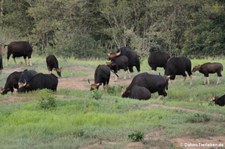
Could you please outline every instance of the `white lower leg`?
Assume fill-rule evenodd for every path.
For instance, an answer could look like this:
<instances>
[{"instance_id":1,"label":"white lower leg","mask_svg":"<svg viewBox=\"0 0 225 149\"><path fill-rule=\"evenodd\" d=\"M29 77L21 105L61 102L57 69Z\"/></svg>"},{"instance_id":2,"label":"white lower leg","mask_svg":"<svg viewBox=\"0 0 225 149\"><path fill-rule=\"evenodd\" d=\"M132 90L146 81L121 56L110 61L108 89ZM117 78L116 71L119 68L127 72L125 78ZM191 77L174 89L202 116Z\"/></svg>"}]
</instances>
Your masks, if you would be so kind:
<instances>
[{"instance_id":1,"label":"white lower leg","mask_svg":"<svg viewBox=\"0 0 225 149\"><path fill-rule=\"evenodd\" d=\"M124 79L126 79L128 74L128 70L126 71L125 71L124 75Z\"/></svg>"},{"instance_id":2,"label":"white lower leg","mask_svg":"<svg viewBox=\"0 0 225 149\"><path fill-rule=\"evenodd\" d=\"M31 58L30 60L28 57L29 65L32 66Z\"/></svg>"},{"instance_id":3,"label":"white lower leg","mask_svg":"<svg viewBox=\"0 0 225 149\"><path fill-rule=\"evenodd\" d=\"M207 82L207 77L204 77L204 81L203 84L205 85Z\"/></svg>"},{"instance_id":4,"label":"white lower leg","mask_svg":"<svg viewBox=\"0 0 225 149\"><path fill-rule=\"evenodd\" d=\"M192 85L192 76L190 76L190 85Z\"/></svg>"},{"instance_id":5,"label":"white lower leg","mask_svg":"<svg viewBox=\"0 0 225 149\"><path fill-rule=\"evenodd\" d=\"M208 86L210 84L209 77L206 77L207 81Z\"/></svg>"},{"instance_id":6,"label":"white lower leg","mask_svg":"<svg viewBox=\"0 0 225 149\"><path fill-rule=\"evenodd\" d=\"M221 83L221 81L222 77L218 77L217 80L217 85Z\"/></svg>"}]
</instances>

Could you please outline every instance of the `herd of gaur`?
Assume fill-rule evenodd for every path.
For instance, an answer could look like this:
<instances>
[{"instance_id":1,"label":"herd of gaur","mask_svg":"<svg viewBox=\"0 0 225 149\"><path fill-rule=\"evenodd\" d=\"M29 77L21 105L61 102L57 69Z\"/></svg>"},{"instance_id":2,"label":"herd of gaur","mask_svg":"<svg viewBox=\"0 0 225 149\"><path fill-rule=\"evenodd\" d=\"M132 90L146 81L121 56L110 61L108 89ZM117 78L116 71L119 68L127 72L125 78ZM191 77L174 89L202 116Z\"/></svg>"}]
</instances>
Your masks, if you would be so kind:
<instances>
[{"instance_id":1,"label":"herd of gaur","mask_svg":"<svg viewBox=\"0 0 225 149\"><path fill-rule=\"evenodd\" d=\"M175 79L176 75L182 75L186 80L187 74L190 78L190 86L192 83L192 72L198 71L204 75L204 84L210 84L209 77L209 73L217 73L217 84L221 83L222 74L221 73L223 70L223 64L216 62L212 63L208 62L201 65L195 66L192 69L192 64L190 59L186 57L171 57L167 52L163 51L156 51L150 53L148 59L148 63L151 68L156 71L158 67L162 67L165 71L164 75L151 74L146 72L139 73L133 78L130 84L122 93L122 97L144 100L150 99L152 93L158 92L158 94L163 96L167 96L168 85L170 81ZM127 74L130 79L131 77L130 73L134 72L133 67L136 67L138 73L140 71L140 58L137 53L133 50L127 47L123 47L114 52L110 52L107 54L110 61L105 64L98 65L95 70L94 77L94 82L91 86L91 90L98 89L102 84L105 89L108 86L110 77L112 71L115 75L115 82L118 76L117 73L120 69L124 69L125 73L124 77L126 80ZM57 90L58 82L58 77L52 73L48 74L38 73L34 70L29 70L25 70L21 72L15 71L8 76L4 87L0 89L0 94L5 94L10 91L13 92L15 88L19 92L26 92L41 89L49 89L55 91ZM25 63L28 65L32 65L31 61L32 47L29 42L23 41L15 41L3 46L7 48L7 63L11 55L16 63L15 57L24 57ZM49 71L55 70L60 78L61 76L61 68L59 68L58 62L57 58L53 55L46 56L46 61L47 67ZM212 101L221 106L225 106L225 95L219 97L213 97Z\"/></svg>"}]
</instances>

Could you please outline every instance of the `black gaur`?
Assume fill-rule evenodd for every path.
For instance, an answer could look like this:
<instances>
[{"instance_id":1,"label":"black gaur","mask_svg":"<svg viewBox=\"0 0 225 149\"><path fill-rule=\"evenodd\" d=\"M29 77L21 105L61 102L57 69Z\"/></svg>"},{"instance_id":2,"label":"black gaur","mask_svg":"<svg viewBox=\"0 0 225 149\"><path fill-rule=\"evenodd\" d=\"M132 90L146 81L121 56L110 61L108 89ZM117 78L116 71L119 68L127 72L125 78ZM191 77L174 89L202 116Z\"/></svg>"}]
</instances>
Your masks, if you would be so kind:
<instances>
[{"instance_id":1,"label":"black gaur","mask_svg":"<svg viewBox=\"0 0 225 149\"><path fill-rule=\"evenodd\" d=\"M133 50L129 49L131 48L125 47L120 48L117 52L112 52L108 53L109 60L110 59L114 57L121 55L127 56L128 60L128 68L130 72L133 72L133 67L134 65L139 73L140 71L140 62L138 54Z\"/></svg>"},{"instance_id":2,"label":"black gaur","mask_svg":"<svg viewBox=\"0 0 225 149\"><path fill-rule=\"evenodd\" d=\"M209 73L217 73L218 78L217 79L217 84L219 84L221 82L222 76L221 72L223 71L223 65L220 63L216 62L212 63L208 62L209 63L205 63L201 65L198 65L194 67L193 68L192 70L193 72L198 71L203 74L204 74L205 79L204 80L204 84L210 84L209 79Z\"/></svg>"},{"instance_id":3,"label":"black gaur","mask_svg":"<svg viewBox=\"0 0 225 149\"><path fill-rule=\"evenodd\" d=\"M25 63L28 65L32 65L31 60L30 61L33 50L32 47L29 42L25 41L14 41L7 45L4 45L4 47L8 46L7 55L7 61L6 66L8 62L11 55L11 53L14 60L15 64L16 62L15 58L18 57L24 57ZM27 60L28 57L28 62Z\"/></svg>"},{"instance_id":4,"label":"black gaur","mask_svg":"<svg viewBox=\"0 0 225 149\"><path fill-rule=\"evenodd\" d=\"M161 51L154 51L156 52L151 52L149 55L148 59L148 63L151 68L156 71L157 69L157 67L163 67L165 71L166 67L166 65L168 60L170 57L170 56L167 52Z\"/></svg>"},{"instance_id":5,"label":"black gaur","mask_svg":"<svg viewBox=\"0 0 225 149\"><path fill-rule=\"evenodd\" d=\"M169 77L165 76L158 75L152 74L150 74L146 72L142 73L141 73L135 76L129 86L128 86L123 94L123 96L127 96L126 94L131 92L132 88L136 85L137 86L144 87L150 91L150 93L158 92L158 94L163 96L167 96L166 90L168 89L168 83Z\"/></svg>"},{"instance_id":6,"label":"black gaur","mask_svg":"<svg viewBox=\"0 0 225 149\"><path fill-rule=\"evenodd\" d=\"M224 95L220 97L215 97L217 96L212 97L211 101L220 106L224 106L225 104L225 95Z\"/></svg>"},{"instance_id":7,"label":"black gaur","mask_svg":"<svg viewBox=\"0 0 225 149\"><path fill-rule=\"evenodd\" d=\"M107 63L107 65L115 74L121 69L123 69L125 72L124 79L126 79L127 74L129 74L129 78L131 77L128 70L128 60L127 56L120 55L122 56L113 57L109 63ZM117 74L115 77L115 82L117 79Z\"/></svg>"},{"instance_id":8,"label":"black gaur","mask_svg":"<svg viewBox=\"0 0 225 149\"><path fill-rule=\"evenodd\" d=\"M61 72L62 68L60 67L59 69L58 61L56 57L54 56L56 55L50 55L46 57L46 59L47 67L50 72L52 72L52 70L56 70L57 73L60 78L61 76Z\"/></svg>"},{"instance_id":9,"label":"black gaur","mask_svg":"<svg viewBox=\"0 0 225 149\"><path fill-rule=\"evenodd\" d=\"M102 83L105 90L105 87L109 84L110 76L110 68L106 65L98 65L95 71L94 76L94 82L95 83L91 84L91 86L90 90L98 89L101 84L102 86ZM90 84L89 80L88 81Z\"/></svg>"},{"instance_id":10,"label":"black gaur","mask_svg":"<svg viewBox=\"0 0 225 149\"><path fill-rule=\"evenodd\" d=\"M31 79L18 89L18 92L27 92L36 90L41 89L47 89L55 91L57 90L58 82L58 78L53 74L47 74L39 73L37 74L31 78Z\"/></svg>"},{"instance_id":11,"label":"black gaur","mask_svg":"<svg viewBox=\"0 0 225 149\"><path fill-rule=\"evenodd\" d=\"M192 69L191 71L192 67L191 60L189 58L185 57L174 57L170 58L167 62L165 73L165 75L170 76L170 79L173 80L175 79L176 75L182 75L184 78L185 81L187 76L186 72L187 72L190 78L190 86L192 83Z\"/></svg>"},{"instance_id":12,"label":"black gaur","mask_svg":"<svg viewBox=\"0 0 225 149\"><path fill-rule=\"evenodd\" d=\"M19 72L15 71L16 72L11 73L7 78L4 88L1 88L0 91L1 94L8 94L6 93L10 91L13 92L15 88L16 89L20 88L18 86L18 82L20 77L22 73L23 72Z\"/></svg>"},{"instance_id":13,"label":"black gaur","mask_svg":"<svg viewBox=\"0 0 225 149\"><path fill-rule=\"evenodd\" d=\"M125 91L122 95L122 97L126 97L136 99L143 100L147 100L151 98L151 94L149 90L147 88L135 85L130 89L132 90L129 90Z\"/></svg>"}]
</instances>

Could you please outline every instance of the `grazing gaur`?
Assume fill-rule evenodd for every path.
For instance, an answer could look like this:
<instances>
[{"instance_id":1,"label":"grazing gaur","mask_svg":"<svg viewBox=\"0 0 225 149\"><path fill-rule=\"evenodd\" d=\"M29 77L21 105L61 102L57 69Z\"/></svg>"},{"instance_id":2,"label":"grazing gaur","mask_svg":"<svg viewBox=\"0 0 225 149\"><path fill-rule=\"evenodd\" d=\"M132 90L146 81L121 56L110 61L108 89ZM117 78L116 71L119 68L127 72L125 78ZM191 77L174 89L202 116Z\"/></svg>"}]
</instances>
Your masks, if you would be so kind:
<instances>
[{"instance_id":1,"label":"grazing gaur","mask_svg":"<svg viewBox=\"0 0 225 149\"><path fill-rule=\"evenodd\" d=\"M21 74L19 79L18 82L19 88L22 86L30 80L31 80L32 77L38 73L34 70L29 70L25 69Z\"/></svg>"},{"instance_id":2,"label":"grazing gaur","mask_svg":"<svg viewBox=\"0 0 225 149\"><path fill-rule=\"evenodd\" d=\"M29 42L25 41L14 41L7 45L4 45L4 47L8 46L7 55L7 61L6 66L8 62L11 55L11 53L14 60L15 64L16 62L15 58L18 57L22 57L23 55L26 64L31 66L32 64L30 58L31 60L31 55L33 50ZM28 56L28 60L27 62L27 58Z\"/></svg>"},{"instance_id":3,"label":"grazing gaur","mask_svg":"<svg viewBox=\"0 0 225 149\"><path fill-rule=\"evenodd\" d=\"M57 58L53 55L50 55L46 57L46 61L48 70L52 73L52 70L56 70L57 73L60 78L61 76L61 72L62 68L61 67L59 68L58 62Z\"/></svg>"},{"instance_id":4,"label":"grazing gaur","mask_svg":"<svg viewBox=\"0 0 225 149\"><path fill-rule=\"evenodd\" d=\"M213 96L215 97L212 97L211 101L212 99L212 103L213 102L218 105L220 106L224 106L225 104L225 95L224 95L220 97Z\"/></svg>"},{"instance_id":5,"label":"grazing gaur","mask_svg":"<svg viewBox=\"0 0 225 149\"><path fill-rule=\"evenodd\" d=\"M7 78L4 88L1 88L0 91L1 94L7 94L7 92L12 91L10 92L14 92L14 89L18 89L18 82L20 77L22 73L23 72L19 72L15 71L16 72L11 73Z\"/></svg>"},{"instance_id":6,"label":"grazing gaur","mask_svg":"<svg viewBox=\"0 0 225 149\"><path fill-rule=\"evenodd\" d=\"M94 78L94 82L95 83L91 84L91 86L90 90L98 89L101 84L102 86L102 83L105 90L105 87L109 84L110 76L110 68L106 65L98 65L95 71ZM88 81L90 84L89 80Z\"/></svg>"},{"instance_id":7,"label":"grazing gaur","mask_svg":"<svg viewBox=\"0 0 225 149\"><path fill-rule=\"evenodd\" d=\"M128 69L128 60L127 56L126 56L120 55L122 56L114 57L111 59L111 62L107 63L107 65L115 74L121 69L123 69L125 72L124 78L125 80L128 73L129 75L129 79L130 77L130 75ZM115 81L117 80L117 76L115 76Z\"/></svg>"},{"instance_id":8,"label":"grazing gaur","mask_svg":"<svg viewBox=\"0 0 225 149\"><path fill-rule=\"evenodd\" d=\"M123 47L121 48L116 52L112 52L108 53L109 60L110 59L114 57L118 57L116 56L122 55L127 56L128 60L128 68L130 72L133 72L133 67L134 65L139 73L140 71L140 62L139 57L136 52L127 47Z\"/></svg>"},{"instance_id":9,"label":"grazing gaur","mask_svg":"<svg viewBox=\"0 0 225 149\"><path fill-rule=\"evenodd\" d=\"M22 87L21 85L18 90L18 92L27 92L36 90L41 89L47 89L55 91L57 90L58 80L58 78L53 74L47 74L39 73L37 74L31 78L28 82L24 83Z\"/></svg>"},{"instance_id":10,"label":"grazing gaur","mask_svg":"<svg viewBox=\"0 0 225 149\"><path fill-rule=\"evenodd\" d=\"M209 63L205 63L201 65L196 65L198 66L193 67L192 72L198 71L203 74L204 74L205 79L204 80L204 84L210 84L209 79L209 73L217 73L218 78L217 79L217 84L221 83L222 76L221 72L223 71L223 65L220 63L216 62L212 63L208 62Z\"/></svg>"},{"instance_id":11,"label":"grazing gaur","mask_svg":"<svg viewBox=\"0 0 225 149\"><path fill-rule=\"evenodd\" d=\"M166 90L168 90L168 83L169 77L165 76L158 75L152 74L150 74L146 72L142 73L141 73L135 76L130 84L126 89L122 96L126 97L127 95L128 97L133 87L136 86L144 87L150 91L150 93L158 92L158 94L163 96L167 96Z\"/></svg>"},{"instance_id":12,"label":"grazing gaur","mask_svg":"<svg viewBox=\"0 0 225 149\"><path fill-rule=\"evenodd\" d=\"M149 90L147 88L135 85L131 88L132 89L125 92L127 93L123 93L122 96L122 97L126 97L136 99L143 100L147 100L151 98L151 94Z\"/></svg>"},{"instance_id":13,"label":"grazing gaur","mask_svg":"<svg viewBox=\"0 0 225 149\"><path fill-rule=\"evenodd\" d=\"M157 67L163 67L165 71L166 67L166 64L168 60L170 57L171 56L167 53L163 51L154 51L156 52L151 52L149 55L148 59L148 63L151 68L151 69L156 71L157 69Z\"/></svg>"},{"instance_id":14,"label":"grazing gaur","mask_svg":"<svg viewBox=\"0 0 225 149\"><path fill-rule=\"evenodd\" d=\"M176 75L182 75L184 77L184 81L185 81L187 76L186 72L187 72L190 78L190 86L192 83L192 65L190 59L186 57L173 57L171 58L167 61L167 63L165 73L165 75L170 76L170 79L173 80L175 79Z\"/></svg>"}]
</instances>

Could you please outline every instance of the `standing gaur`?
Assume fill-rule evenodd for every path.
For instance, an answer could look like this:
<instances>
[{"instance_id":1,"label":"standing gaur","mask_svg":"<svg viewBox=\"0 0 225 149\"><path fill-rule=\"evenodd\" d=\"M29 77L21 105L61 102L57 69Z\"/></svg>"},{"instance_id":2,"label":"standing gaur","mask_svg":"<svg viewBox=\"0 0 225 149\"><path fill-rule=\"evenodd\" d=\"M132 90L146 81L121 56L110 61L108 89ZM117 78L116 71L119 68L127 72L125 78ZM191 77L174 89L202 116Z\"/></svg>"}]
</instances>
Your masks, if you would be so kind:
<instances>
[{"instance_id":1,"label":"standing gaur","mask_svg":"<svg viewBox=\"0 0 225 149\"><path fill-rule=\"evenodd\" d=\"M139 57L136 52L127 47L123 47L121 48L116 52L112 52L108 53L108 55L109 59L122 55L127 56L128 60L128 68L130 72L133 72L133 67L134 65L139 73L140 71L140 62Z\"/></svg>"},{"instance_id":2,"label":"standing gaur","mask_svg":"<svg viewBox=\"0 0 225 149\"><path fill-rule=\"evenodd\" d=\"M105 90L105 85L106 87L109 83L110 77L110 68L106 65L98 65L95 71L94 78L94 82L95 83L91 84L91 86L90 90L98 89L101 84L102 86L102 83ZM88 79L88 81L90 85L90 81Z\"/></svg>"},{"instance_id":3,"label":"standing gaur","mask_svg":"<svg viewBox=\"0 0 225 149\"><path fill-rule=\"evenodd\" d=\"M24 59L26 64L31 66L32 64L30 58L31 60L31 57L33 50L29 42L25 41L14 41L7 45L4 45L4 47L8 46L7 51L7 59L6 66L8 63L9 59L12 53L12 56L14 60L15 64L16 62L15 58L18 57L24 57ZM28 56L28 60L27 62L27 58Z\"/></svg>"},{"instance_id":4,"label":"standing gaur","mask_svg":"<svg viewBox=\"0 0 225 149\"><path fill-rule=\"evenodd\" d=\"M203 74L204 74L205 79L204 80L204 84L210 84L209 77L209 73L217 73L218 78L217 79L217 85L221 83L222 76L221 72L223 71L223 65L220 63L216 62L212 63L208 62L209 63L203 63L205 64L195 66L192 70L192 72L198 71Z\"/></svg>"},{"instance_id":5,"label":"standing gaur","mask_svg":"<svg viewBox=\"0 0 225 149\"><path fill-rule=\"evenodd\" d=\"M190 78L190 85L192 85L192 65L190 59L186 57L173 57L171 58L167 61L165 73L166 76L170 76L170 79L173 80L175 79L176 75L182 75L184 77L184 81L185 81L187 76L186 72L187 72Z\"/></svg>"},{"instance_id":6,"label":"standing gaur","mask_svg":"<svg viewBox=\"0 0 225 149\"><path fill-rule=\"evenodd\" d=\"M224 95L220 97L215 97L217 96L212 97L211 101L220 106L224 106L225 104L225 95Z\"/></svg>"},{"instance_id":7,"label":"standing gaur","mask_svg":"<svg viewBox=\"0 0 225 149\"><path fill-rule=\"evenodd\" d=\"M22 73L23 72L19 72L15 71L16 72L11 73L7 78L4 88L1 88L0 91L1 94L7 94L7 92L12 91L10 92L14 92L14 89L18 89L19 88L18 83L20 77Z\"/></svg>"},{"instance_id":8,"label":"standing gaur","mask_svg":"<svg viewBox=\"0 0 225 149\"><path fill-rule=\"evenodd\" d=\"M146 72L142 73L141 73L135 76L130 84L126 89L122 95L122 97L129 97L132 89L135 85L136 86L144 87L150 91L150 93L158 92L158 94L163 96L167 96L166 90L168 90L168 83L169 77L165 76L158 75L152 74L150 74Z\"/></svg>"},{"instance_id":9,"label":"standing gaur","mask_svg":"<svg viewBox=\"0 0 225 149\"><path fill-rule=\"evenodd\" d=\"M124 79L126 79L127 74L129 74L129 78L131 77L128 70L128 60L127 56L126 56L120 55L122 56L115 57L114 56L108 64L107 62L107 65L115 74L121 69L123 69L125 72ZM115 77L115 81L116 81L118 76L116 75Z\"/></svg>"},{"instance_id":10,"label":"standing gaur","mask_svg":"<svg viewBox=\"0 0 225 149\"><path fill-rule=\"evenodd\" d=\"M127 90L127 92L122 94L123 99L125 97L126 97L134 99L145 100L147 100L151 98L151 94L149 90L147 88L135 85L130 89L132 90Z\"/></svg>"},{"instance_id":11,"label":"standing gaur","mask_svg":"<svg viewBox=\"0 0 225 149\"><path fill-rule=\"evenodd\" d=\"M48 70L52 73L52 70L56 70L57 73L60 78L61 76L61 72L62 68L61 67L59 68L58 62L57 58L53 55L50 55L46 57L46 61Z\"/></svg>"},{"instance_id":12,"label":"standing gaur","mask_svg":"<svg viewBox=\"0 0 225 149\"><path fill-rule=\"evenodd\" d=\"M156 71L157 69L157 67L163 67L165 71L166 67L166 65L168 60L170 57L171 56L167 53L163 51L154 51L156 52L151 52L149 55L148 59L148 63L151 68Z\"/></svg>"}]
</instances>

